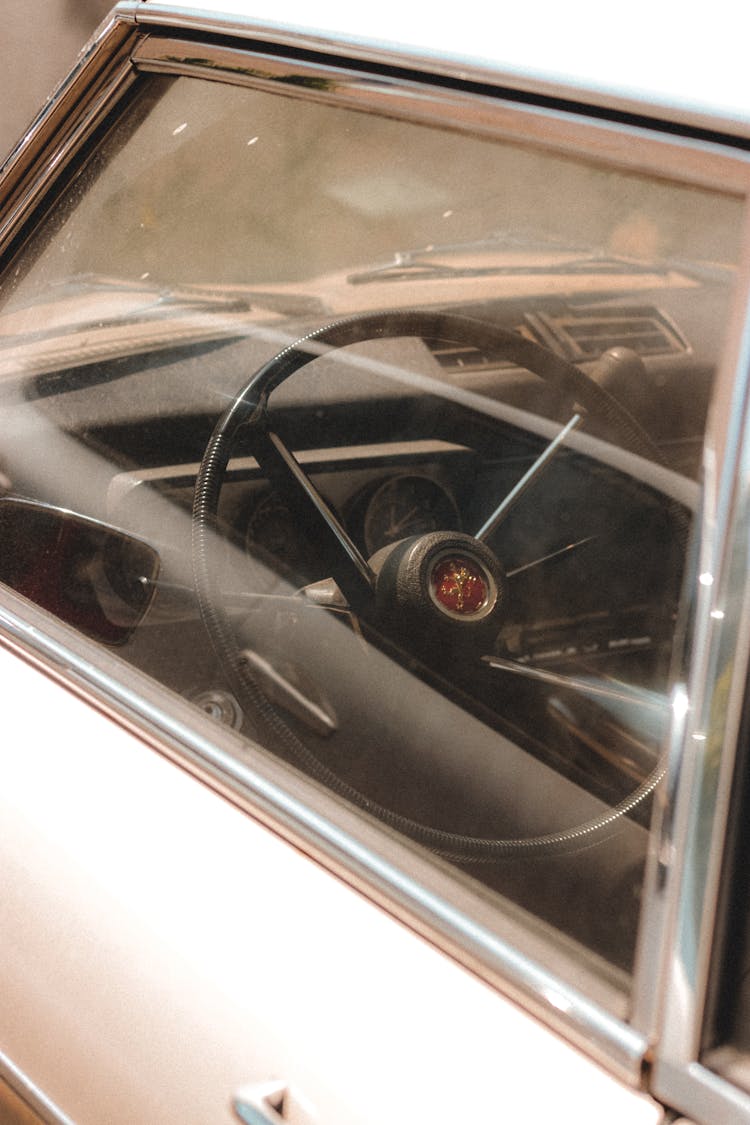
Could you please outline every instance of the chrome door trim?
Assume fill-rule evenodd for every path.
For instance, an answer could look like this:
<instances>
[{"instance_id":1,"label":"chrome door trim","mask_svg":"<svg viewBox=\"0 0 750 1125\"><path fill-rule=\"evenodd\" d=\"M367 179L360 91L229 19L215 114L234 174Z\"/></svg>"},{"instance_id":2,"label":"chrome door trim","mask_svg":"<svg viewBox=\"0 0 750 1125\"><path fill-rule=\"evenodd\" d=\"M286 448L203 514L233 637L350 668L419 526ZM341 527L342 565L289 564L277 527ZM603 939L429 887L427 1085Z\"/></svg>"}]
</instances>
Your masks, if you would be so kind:
<instances>
[{"instance_id":1,"label":"chrome door trim","mask_svg":"<svg viewBox=\"0 0 750 1125\"><path fill-rule=\"evenodd\" d=\"M525 1008L629 1086L639 1089L646 1039L624 1021L626 994L567 952L564 939L546 937L543 925L509 903L501 910L480 892L461 882L445 864L351 808L259 747L253 749L233 730L222 727L218 741L216 723L189 703L5 588L0 588L0 644L46 673L287 840L488 983ZM578 978L593 1000L543 965L553 948L556 962L568 965L567 979Z\"/></svg>"},{"instance_id":2,"label":"chrome door trim","mask_svg":"<svg viewBox=\"0 0 750 1125\"><path fill-rule=\"evenodd\" d=\"M689 1125L693 1122L710 1125L745 1125L750 1119L750 1096L733 1083L727 1081L697 1062L693 1062L688 1065L673 1065L666 1063L658 1063L654 1073L655 1085L669 1094L662 1095L672 1109L690 1119Z\"/></svg>"},{"instance_id":3,"label":"chrome door trim","mask_svg":"<svg viewBox=\"0 0 750 1125\"><path fill-rule=\"evenodd\" d=\"M75 1125L75 1122L41 1091L21 1069L15 1065L7 1055L0 1048L0 1081L4 1081L18 1096L40 1120L50 1125Z\"/></svg>"}]
</instances>

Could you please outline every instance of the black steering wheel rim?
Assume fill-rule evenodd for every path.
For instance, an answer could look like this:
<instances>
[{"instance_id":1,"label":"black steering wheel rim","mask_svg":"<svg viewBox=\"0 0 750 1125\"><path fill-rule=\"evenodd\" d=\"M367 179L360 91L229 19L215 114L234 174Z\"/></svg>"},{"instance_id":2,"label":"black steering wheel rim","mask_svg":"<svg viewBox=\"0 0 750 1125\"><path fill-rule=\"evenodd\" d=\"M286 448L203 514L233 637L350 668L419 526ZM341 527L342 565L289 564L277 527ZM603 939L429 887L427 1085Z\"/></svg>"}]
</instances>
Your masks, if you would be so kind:
<instances>
[{"instance_id":1,"label":"black steering wheel rim","mask_svg":"<svg viewBox=\"0 0 750 1125\"><path fill-rule=\"evenodd\" d=\"M443 856L463 862L492 862L511 856L557 854L586 847L607 837L618 826L618 822L650 795L661 777L660 767L620 803L589 822L547 835L517 839L475 837L436 829L377 804L340 777L315 755L269 700L241 652L218 588L211 560L211 541L215 531L221 487L239 429L262 440L265 435L269 397L287 378L318 357L339 348L376 339L413 337L500 349L509 361L547 380L553 380L586 411L605 421L628 450L652 460L662 460L654 444L623 406L575 365L523 336L481 321L451 313L416 310L400 310L351 316L323 326L292 342L255 372L217 422L203 456L196 481L192 521L192 557L195 586L201 615L218 659L234 691L256 720L261 732L306 772L326 787L392 827Z\"/></svg>"},{"instance_id":2,"label":"black steering wheel rim","mask_svg":"<svg viewBox=\"0 0 750 1125\"><path fill-rule=\"evenodd\" d=\"M585 409L608 423L623 445L635 453L660 461L659 452L644 430L621 403L570 361L518 333L475 318L449 312L425 311L416 309L368 313L351 316L320 327L297 339L270 359L255 372L217 424L215 432L220 428L226 430L248 423L257 425L264 416L271 393L297 371L328 351L376 339L407 337L444 341L502 352L507 361L549 381L556 380L564 391L578 400Z\"/></svg>"}]
</instances>

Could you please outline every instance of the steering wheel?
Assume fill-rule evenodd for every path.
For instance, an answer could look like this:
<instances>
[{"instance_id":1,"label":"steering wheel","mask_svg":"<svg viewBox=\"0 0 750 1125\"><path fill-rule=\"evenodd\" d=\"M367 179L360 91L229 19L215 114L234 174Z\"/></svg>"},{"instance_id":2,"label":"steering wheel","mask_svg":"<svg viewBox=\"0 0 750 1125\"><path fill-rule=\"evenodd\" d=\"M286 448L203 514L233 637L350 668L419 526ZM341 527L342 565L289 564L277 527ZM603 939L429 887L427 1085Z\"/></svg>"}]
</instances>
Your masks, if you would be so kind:
<instances>
[{"instance_id":1,"label":"steering wheel","mask_svg":"<svg viewBox=\"0 0 750 1125\"><path fill-rule=\"evenodd\" d=\"M267 478L281 488L323 550L331 574L351 611L376 616L411 634L423 635L450 634L451 643L467 644L473 649L497 628L505 599L505 577L501 565L485 542L503 516L510 498L504 499L474 536L444 530L415 536L387 546L367 560L281 438L269 426L268 403L271 393L293 374L325 352L370 340L414 337L488 349L554 385L577 410L568 425L536 462L536 472L585 413L606 424L624 447L658 462L660 455L647 435L621 404L576 366L521 335L478 320L446 312L407 310L353 316L314 330L278 353L252 376L217 422L202 459L196 483L193 511L193 571L200 611L220 663L231 684L267 739L280 746L301 768L328 787L405 834L448 857L465 861L493 861L506 855L555 853L591 844L650 794L660 778L656 770L624 801L589 823L546 836L515 840L489 839L436 830L377 804L329 769L278 712L243 655L217 585L211 560L211 545L225 473L239 430Z\"/></svg>"}]
</instances>

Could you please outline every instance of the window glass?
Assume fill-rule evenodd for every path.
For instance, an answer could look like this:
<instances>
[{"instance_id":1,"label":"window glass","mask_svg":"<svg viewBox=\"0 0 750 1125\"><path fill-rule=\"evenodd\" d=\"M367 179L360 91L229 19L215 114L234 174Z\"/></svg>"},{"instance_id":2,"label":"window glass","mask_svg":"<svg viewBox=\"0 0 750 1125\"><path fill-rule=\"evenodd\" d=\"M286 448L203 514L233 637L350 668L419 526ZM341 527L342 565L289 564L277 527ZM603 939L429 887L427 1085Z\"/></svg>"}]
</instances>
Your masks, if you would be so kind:
<instances>
[{"instance_id":1,"label":"window glass","mask_svg":"<svg viewBox=\"0 0 750 1125\"><path fill-rule=\"evenodd\" d=\"M375 819L451 864L455 874L530 912L618 977L631 969L652 794L656 785L688 536L697 507L703 431L733 283L742 209L738 198L548 150L355 111L300 93L247 89L199 79L150 79L47 215L7 273L0 319L2 579L216 718L247 737L248 754L273 753Z\"/></svg>"}]
</instances>

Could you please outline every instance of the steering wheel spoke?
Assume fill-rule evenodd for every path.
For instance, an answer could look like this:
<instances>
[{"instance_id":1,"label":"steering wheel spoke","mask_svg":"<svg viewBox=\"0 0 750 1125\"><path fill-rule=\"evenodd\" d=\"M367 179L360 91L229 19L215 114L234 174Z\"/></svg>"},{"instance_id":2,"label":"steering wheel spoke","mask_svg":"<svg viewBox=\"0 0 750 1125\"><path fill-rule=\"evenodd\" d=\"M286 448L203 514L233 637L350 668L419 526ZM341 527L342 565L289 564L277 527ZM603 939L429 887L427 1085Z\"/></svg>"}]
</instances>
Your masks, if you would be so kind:
<instances>
[{"instance_id":1,"label":"steering wheel spoke","mask_svg":"<svg viewBox=\"0 0 750 1125\"><path fill-rule=\"evenodd\" d=\"M262 470L284 496L297 517L316 543L316 550L330 565L330 570L350 606L357 609L373 599L375 586L375 576L367 561L346 531L341 522L297 461L292 452L275 432L262 430L255 433L253 439L253 452Z\"/></svg>"},{"instance_id":2,"label":"steering wheel spoke","mask_svg":"<svg viewBox=\"0 0 750 1125\"><path fill-rule=\"evenodd\" d=\"M486 541L497 528L531 485L540 477L572 431L582 423L582 414L575 413L561 431L549 444L522 477L505 497L477 532L475 538L480 541Z\"/></svg>"}]
</instances>

